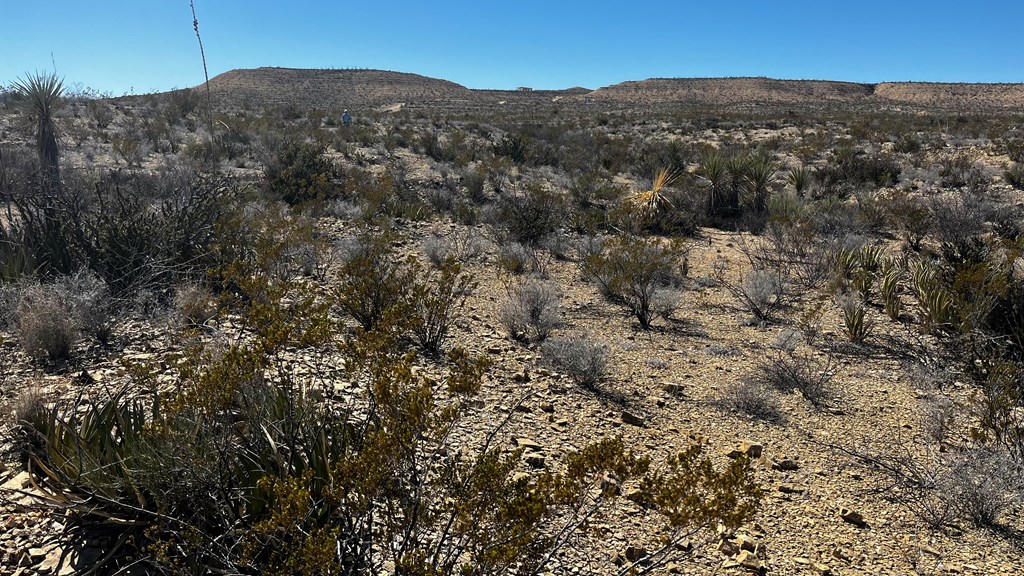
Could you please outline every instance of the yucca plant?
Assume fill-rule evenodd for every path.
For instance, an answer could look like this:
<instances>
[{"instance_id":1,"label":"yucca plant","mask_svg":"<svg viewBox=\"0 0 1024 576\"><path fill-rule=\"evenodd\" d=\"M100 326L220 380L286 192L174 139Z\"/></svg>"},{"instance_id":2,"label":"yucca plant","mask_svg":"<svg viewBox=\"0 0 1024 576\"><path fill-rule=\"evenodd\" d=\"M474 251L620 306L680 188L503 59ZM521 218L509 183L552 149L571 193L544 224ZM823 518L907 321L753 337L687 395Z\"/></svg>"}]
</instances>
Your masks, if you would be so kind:
<instances>
[{"instance_id":1,"label":"yucca plant","mask_svg":"<svg viewBox=\"0 0 1024 576\"><path fill-rule=\"evenodd\" d=\"M953 299L948 290L941 286L937 268L933 265L923 261L918 261L913 268L911 276L922 317L922 324L926 333L932 333L935 329L948 325L953 317Z\"/></svg>"},{"instance_id":2,"label":"yucca plant","mask_svg":"<svg viewBox=\"0 0 1024 576\"><path fill-rule=\"evenodd\" d=\"M650 222L660 214L674 209L674 205L668 197L663 193L663 189L671 184L679 175L666 169L660 169L656 174L650 190L636 192L627 197L627 202L634 213L645 222Z\"/></svg>"},{"instance_id":3,"label":"yucca plant","mask_svg":"<svg viewBox=\"0 0 1024 576\"><path fill-rule=\"evenodd\" d=\"M728 183L729 172L726 158L716 150L704 154L698 167L697 174L709 184L709 209L712 214L717 214L725 208L725 194Z\"/></svg>"},{"instance_id":4,"label":"yucca plant","mask_svg":"<svg viewBox=\"0 0 1024 576\"><path fill-rule=\"evenodd\" d=\"M51 184L59 181L59 131L55 122L56 113L62 106L62 95L64 91L63 79L48 73L37 72L26 74L26 78L17 80L12 84L16 91L25 99L29 115L35 126L37 151L41 168Z\"/></svg>"},{"instance_id":5,"label":"yucca plant","mask_svg":"<svg viewBox=\"0 0 1024 576\"><path fill-rule=\"evenodd\" d=\"M805 193L810 185L812 174L810 169L805 166L790 167L786 174L786 183L793 187L797 195L802 197Z\"/></svg>"},{"instance_id":6,"label":"yucca plant","mask_svg":"<svg viewBox=\"0 0 1024 576\"><path fill-rule=\"evenodd\" d=\"M757 212L763 212L767 206L767 197L775 181L775 175L778 170L779 166L768 154L758 154L750 157L744 164L743 176L740 183L742 187L751 198L752 207Z\"/></svg>"},{"instance_id":7,"label":"yucca plant","mask_svg":"<svg viewBox=\"0 0 1024 576\"><path fill-rule=\"evenodd\" d=\"M883 250L880 246L865 245L856 251L856 256L857 269L853 276L853 286L860 293L861 297L864 302L869 302L871 297L871 292L880 268Z\"/></svg>"}]
</instances>

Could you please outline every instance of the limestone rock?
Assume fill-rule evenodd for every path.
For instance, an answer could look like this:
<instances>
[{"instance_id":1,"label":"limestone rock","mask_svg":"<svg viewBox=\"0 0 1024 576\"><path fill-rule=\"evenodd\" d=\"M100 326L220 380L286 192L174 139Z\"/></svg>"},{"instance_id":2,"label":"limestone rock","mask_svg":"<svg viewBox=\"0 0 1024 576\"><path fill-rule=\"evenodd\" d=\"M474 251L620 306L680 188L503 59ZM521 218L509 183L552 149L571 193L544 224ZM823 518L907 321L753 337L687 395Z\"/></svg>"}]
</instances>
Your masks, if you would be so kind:
<instances>
[{"instance_id":1,"label":"limestone rock","mask_svg":"<svg viewBox=\"0 0 1024 576\"><path fill-rule=\"evenodd\" d=\"M531 438L525 437L516 437L514 440L516 446L522 448L527 452L539 452L543 450L543 446Z\"/></svg>"},{"instance_id":2,"label":"limestone rock","mask_svg":"<svg viewBox=\"0 0 1024 576\"><path fill-rule=\"evenodd\" d=\"M802 494L806 491L802 488L792 484L784 483L778 486L778 491L787 494Z\"/></svg>"},{"instance_id":3,"label":"limestone rock","mask_svg":"<svg viewBox=\"0 0 1024 576\"><path fill-rule=\"evenodd\" d=\"M765 563L754 553L743 549L736 558L735 560L738 565L747 570L760 573L765 569Z\"/></svg>"},{"instance_id":4,"label":"limestone rock","mask_svg":"<svg viewBox=\"0 0 1024 576\"><path fill-rule=\"evenodd\" d=\"M667 393L672 396L680 396L684 395L685 391L684 386L676 383L670 382L666 382L663 386L663 390Z\"/></svg>"},{"instance_id":5,"label":"limestone rock","mask_svg":"<svg viewBox=\"0 0 1024 576\"><path fill-rule=\"evenodd\" d=\"M735 448L726 454L730 459L736 459L742 456L746 456L752 459L756 459L761 457L763 451L763 447L760 443L744 440Z\"/></svg>"},{"instance_id":6,"label":"limestone rock","mask_svg":"<svg viewBox=\"0 0 1024 576\"><path fill-rule=\"evenodd\" d=\"M794 471L799 469L800 467L799 463L796 461L788 458L772 462L772 470L783 471Z\"/></svg>"},{"instance_id":7,"label":"limestone rock","mask_svg":"<svg viewBox=\"0 0 1024 576\"><path fill-rule=\"evenodd\" d=\"M621 414L621 418L623 423L639 427L645 427L646 423L643 418L628 411L623 410Z\"/></svg>"},{"instance_id":8,"label":"limestone rock","mask_svg":"<svg viewBox=\"0 0 1024 576\"><path fill-rule=\"evenodd\" d=\"M631 562L636 562L646 557L649 553L645 548L641 547L632 546L628 546L625 551L624 555L627 560Z\"/></svg>"},{"instance_id":9,"label":"limestone rock","mask_svg":"<svg viewBox=\"0 0 1024 576\"><path fill-rule=\"evenodd\" d=\"M541 454L534 452L530 452L523 455L523 461L528 465L535 468L544 468L546 461L545 457Z\"/></svg>"},{"instance_id":10,"label":"limestone rock","mask_svg":"<svg viewBox=\"0 0 1024 576\"><path fill-rule=\"evenodd\" d=\"M861 528L867 527L868 524L862 514L854 510L843 507L839 509L839 516L845 521Z\"/></svg>"},{"instance_id":11,"label":"limestone rock","mask_svg":"<svg viewBox=\"0 0 1024 576\"><path fill-rule=\"evenodd\" d=\"M815 573L819 574L821 576L831 576L832 574L831 569L826 565L822 563L816 562L811 566Z\"/></svg>"}]
</instances>

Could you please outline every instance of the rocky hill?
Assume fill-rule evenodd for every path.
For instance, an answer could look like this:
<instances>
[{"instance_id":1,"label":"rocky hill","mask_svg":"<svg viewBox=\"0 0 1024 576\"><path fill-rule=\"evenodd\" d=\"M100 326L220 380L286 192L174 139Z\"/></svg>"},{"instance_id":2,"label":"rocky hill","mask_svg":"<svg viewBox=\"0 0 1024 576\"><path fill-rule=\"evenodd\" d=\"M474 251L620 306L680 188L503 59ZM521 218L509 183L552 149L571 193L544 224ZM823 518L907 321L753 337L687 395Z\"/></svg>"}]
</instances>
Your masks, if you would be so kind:
<instances>
[{"instance_id":1,"label":"rocky hill","mask_svg":"<svg viewBox=\"0 0 1024 576\"><path fill-rule=\"evenodd\" d=\"M376 107L413 102L422 105L444 102L451 107L477 100L477 96L464 86L452 82L412 74L377 70L338 69L258 68L235 70L218 75L210 81L211 92L222 102L226 101L238 105L278 105L291 104L304 108Z\"/></svg>"},{"instance_id":2,"label":"rocky hill","mask_svg":"<svg viewBox=\"0 0 1024 576\"><path fill-rule=\"evenodd\" d=\"M874 84L813 80L781 80L761 77L731 78L659 78L626 82L593 90L577 87L564 90L476 90L448 81L413 74L378 70L259 68L230 71L211 79L211 89L219 101L235 105L273 105L292 104L305 108L396 108L437 109L453 112L555 104L573 106L722 108L727 110L790 109L841 110L900 110L918 112L1004 113L1024 109L1024 84L893 82Z\"/></svg>"}]
</instances>

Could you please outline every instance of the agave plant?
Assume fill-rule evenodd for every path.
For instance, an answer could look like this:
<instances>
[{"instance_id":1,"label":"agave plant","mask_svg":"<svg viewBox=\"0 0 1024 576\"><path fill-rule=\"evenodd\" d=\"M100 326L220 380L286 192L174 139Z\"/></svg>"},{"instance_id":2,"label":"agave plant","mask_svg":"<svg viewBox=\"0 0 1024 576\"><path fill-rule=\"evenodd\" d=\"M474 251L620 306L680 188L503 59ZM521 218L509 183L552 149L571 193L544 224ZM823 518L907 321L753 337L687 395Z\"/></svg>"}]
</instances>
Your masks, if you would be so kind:
<instances>
[{"instance_id":1,"label":"agave plant","mask_svg":"<svg viewBox=\"0 0 1024 576\"><path fill-rule=\"evenodd\" d=\"M670 185L679 175L666 169L661 169L656 174L650 190L644 191L638 191L629 196L627 200L634 212L646 221L651 221L660 213L674 209L673 203L662 191L665 187Z\"/></svg>"},{"instance_id":2,"label":"agave plant","mask_svg":"<svg viewBox=\"0 0 1024 576\"><path fill-rule=\"evenodd\" d=\"M53 74L38 72L33 74L26 74L25 79L19 79L13 83L13 87L26 101L30 116L35 124L37 150L42 170L51 183L59 180L59 148L58 144L59 132L55 122L55 115L62 105L62 95L64 90L63 79Z\"/></svg>"}]
</instances>

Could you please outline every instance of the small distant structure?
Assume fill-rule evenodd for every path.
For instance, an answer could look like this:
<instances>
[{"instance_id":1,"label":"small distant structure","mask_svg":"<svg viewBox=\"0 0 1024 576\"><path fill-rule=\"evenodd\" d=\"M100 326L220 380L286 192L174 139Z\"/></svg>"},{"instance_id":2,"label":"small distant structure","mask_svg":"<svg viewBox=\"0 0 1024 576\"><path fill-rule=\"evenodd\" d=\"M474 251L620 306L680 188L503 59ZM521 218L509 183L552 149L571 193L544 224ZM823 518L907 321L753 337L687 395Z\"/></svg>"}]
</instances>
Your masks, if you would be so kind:
<instances>
[{"instance_id":1,"label":"small distant structure","mask_svg":"<svg viewBox=\"0 0 1024 576\"><path fill-rule=\"evenodd\" d=\"M518 87L516 90L520 92L532 92L533 90L533 88L529 87Z\"/></svg>"},{"instance_id":2,"label":"small distant structure","mask_svg":"<svg viewBox=\"0 0 1024 576\"><path fill-rule=\"evenodd\" d=\"M343 113L342 118L341 116L342 123L345 127L350 125L352 120L352 115L348 112L347 108Z\"/></svg>"}]
</instances>

